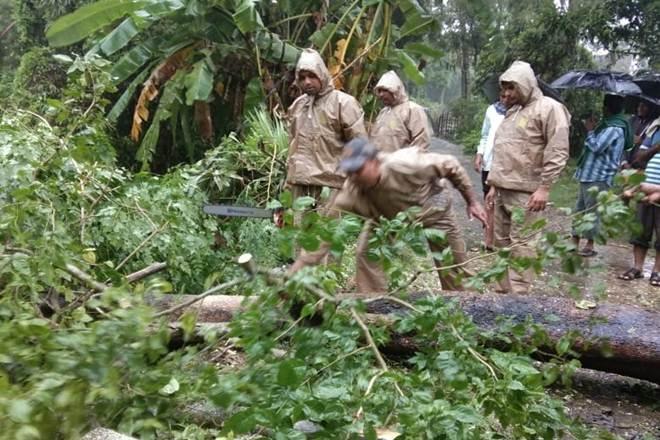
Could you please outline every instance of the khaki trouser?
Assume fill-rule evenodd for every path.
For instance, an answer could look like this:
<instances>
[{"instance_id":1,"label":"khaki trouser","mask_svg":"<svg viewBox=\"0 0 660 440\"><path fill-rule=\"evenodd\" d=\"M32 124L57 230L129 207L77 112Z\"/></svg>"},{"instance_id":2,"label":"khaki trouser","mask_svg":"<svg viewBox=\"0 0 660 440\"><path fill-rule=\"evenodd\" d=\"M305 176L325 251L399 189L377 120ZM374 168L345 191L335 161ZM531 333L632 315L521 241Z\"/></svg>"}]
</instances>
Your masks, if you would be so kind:
<instances>
[{"instance_id":1,"label":"khaki trouser","mask_svg":"<svg viewBox=\"0 0 660 440\"><path fill-rule=\"evenodd\" d=\"M529 211L526 206L531 193L496 188L494 233L495 237L495 246L499 248L514 246L511 253L512 257L527 257L532 258L536 256L536 240L529 239L529 232L526 237L521 231L526 227L532 224L540 217L541 213ZM535 274L532 269L528 269L521 273L509 268L503 279L497 283L500 291L522 294L528 293ZM525 212L524 221L520 224L512 221L512 213L515 208L522 208Z\"/></svg>"},{"instance_id":2,"label":"khaki trouser","mask_svg":"<svg viewBox=\"0 0 660 440\"><path fill-rule=\"evenodd\" d=\"M290 185L290 190L292 194L292 200L305 196L313 197L316 202L314 209L321 215L334 218L339 216L339 212L330 212L329 208L333 202L338 193L338 189L331 189L330 194L326 201L321 201L321 194L324 187L316 185ZM296 246L295 253L295 257L297 258L301 257L306 258L308 252ZM298 211L294 216L294 222L296 225L300 225L304 213ZM326 253L321 261L322 264L328 264L330 258L329 253Z\"/></svg>"},{"instance_id":3,"label":"khaki trouser","mask_svg":"<svg viewBox=\"0 0 660 440\"><path fill-rule=\"evenodd\" d=\"M379 262L371 260L367 257L369 235L373 222L367 221L358 239L356 254L356 283L358 292L387 292L387 279ZM453 259L453 264L463 263L467 257L465 243L460 232L453 212L451 208L451 203L447 200L441 210L436 211L429 220L424 222L425 228L441 230L446 233L446 243L440 244L429 242L429 246L433 252L441 252L448 246L452 249ZM443 290L462 290L461 278L467 272L462 268L453 268L448 270L437 270ZM438 269L442 267L442 261L433 260Z\"/></svg>"}]
</instances>

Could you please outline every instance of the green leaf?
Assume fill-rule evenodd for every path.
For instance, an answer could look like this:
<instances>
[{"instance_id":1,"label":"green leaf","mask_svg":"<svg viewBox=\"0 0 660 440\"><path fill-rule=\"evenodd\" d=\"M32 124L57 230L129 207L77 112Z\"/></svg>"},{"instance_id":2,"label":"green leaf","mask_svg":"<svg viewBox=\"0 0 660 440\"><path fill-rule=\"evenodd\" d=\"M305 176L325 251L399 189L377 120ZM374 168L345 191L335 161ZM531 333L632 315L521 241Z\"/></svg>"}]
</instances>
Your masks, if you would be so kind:
<instances>
[{"instance_id":1,"label":"green leaf","mask_svg":"<svg viewBox=\"0 0 660 440\"><path fill-rule=\"evenodd\" d=\"M126 53L116 62L114 64L111 70L111 76L115 84L121 83L136 72L154 56L154 50L150 43L150 42L133 47L130 51Z\"/></svg>"},{"instance_id":2,"label":"green leaf","mask_svg":"<svg viewBox=\"0 0 660 440\"><path fill-rule=\"evenodd\" d=\"M294 362L290 360L282 362L279 366L277 376L277 383L282 386L291 387L297 386L299 380L298 376L295 371Z\"/></svg>"},{"instance_id":3,"label":"green leaf","mask_svg":"<svg viewBox=\"0 0 660 440\"><path fill-rule=\"evenodd\" d=\"M65 15L58 19L47 28L46 35L50 45L54 47L68 46L82 40L97 31L111 24L118 19L149 4L147 0L101 0L94 3L86 5L69 14Z\"/></svg>"},{"instance_id":4,"label":"green leaf","mask_svg":"<svg viewBox=\"0 0 660 440\"><path fill-rule=\"evenodd\" d=\"M367 424L367 425L364 431L364 436L365 440L378 440L378 436L372 424Z\"/></svg>"},{"instance_id":5,"label":"green leaf","mask_svg":"<svg viewBox=\"0 0 660 440\"><path fill-rule=\"evenodd\" d=\"M258 34L255 40L261 52L262 58L275 63L284 63L290 65L295 64L300 54L300 49L287 42L282 41L278 35L271 32L261 30Z\"/></svg>"},{"instance_id":6,"label":"green leaf","mask_svg":"<svg viewBox=\"0 0 660 440\"><path fill-rule=\"evenodd\" d=\"M177 392L180 388L179 382L178 382L176 378L172 377L168 383L162 387L159 391L160 394L167 395L171 395Z\"/></svg>"},{"instance_id":7,"label":"green leaf","mask_svg":"<svg viewBox=\"0 0 660 440\"><path fill-rule=\"evenodd\" d=\"M30 415L32 411L32 408L28 400L22 399L16 399L10 401L8 413L9 418L13 421L17 423L28 423L30 419Z\"/></svg>"},{"instance_id":8,"label":"green leaf","mask_svg":"<svg viewBox=\"0 0 660 440\"><path fill-rule=\"evenodd\" d=\"M264 105L265 101L265 96L262 87L260 78L257 76L251 79L247 86L246 91L244 105L244 112L249 113L255 110L259 107Z\"/></svg>"},{"instance_id":9,"label":"green leaf","mask_svg":"<svg viewBox=\"0 0 660 440\"><path fill-rule=\"evenodd\" d=\"M435 19L427 13L417 0L399 0L399 6L406 20L400 31L399 40L410 35L417 35L429 30L435 23Z\"/></svg>"},{"instance_id":10,"label":"green leaf","mask_svg":"<svg viewBox=\"0 0 660 440\"><path fill-rule=\"evenodd\" d=\"M191 72L186 75L184 81L186 89L186 104L190 106L194 104L195 101L207 101L209 98L213 89L213 74L207 60L203 59L195 63Z\"/></svg>"},{"instance_id":11,"label":"green leaf","mask_svg":"<svg viewBox=\"0 0 660 440\"><path fill-rule=\"evenodd\" d=\"M555 346L555 349L558 355L562 356L563 355L569 350L570 346L570 340L566 337L561 337L557 342Z\"/></svg>"},{"instance_id":12,"label":"green leaf","mask_svg":"<svg viewBox=\"0 0 660 440\"><path fill-rule=\"evenodd\" d=\"M254 415L250 410L246 410L237 413L232 416L225 422L224 427L226 431L242 434L251 431L256 425L256 421Z\"/></svg>"},{"instance_id":13,"label":"green leaf","mask_svg":"<svg viewBox=\"0 0 660 440\"><path fill-rule=\"evenodd\" d=\"M327 40L331 38L334 34L337 27L337 23L328 23L312 34L309 39L310 41L315 47L320 48L325 44Z\"/></svg>"},{"instance_id":14,"label":"green leaf","mask_svg":"<svg viewBox=\"0 0 660 440\"><path fill-rule=\"evenodd\" d=\"M108 56L125 47L131 40L134 37L140 32L134 21L131 17L127 18L109 34L104 38L100 44L100 49Z\"/></svg>"},{"instance_id":15,"label":"green leaf","mask_svg":"<svg viewBox=\"0 0 660 440\"><path fill-rule=\"evenodd\" d=\"M424 43L418 42L414 43L405 44L404 49L406 52L422 56L427 56L431 58L438 58L442 57L444 53L440 50L434 48Z\"/></svg>"},{"instance_id":16,"label":"green leaf","mask_svg":"<svg viewBox=\"0 0 660 440\"><path fill-rule=\"evenodd\" d=\"M256 0L240 0L236 7L236 11L233 15L233 18L237 27L243 33L251 32L262 26L263 28L263 23L259 14L255 7Z\"/></svg>"},{"instance_id":17,"label":"green leaf","mask_svg":"<svg viewBox=\"0 0 660 440\"><path fill-rule=\"evenodd\" d=\"M316 235L310 233L306 233L301 235L298 240L299 244L307 251L315 251L319 249L321 243L319 239Z\"/></svg>"},{"instance_id":18,"label":"green leaf","mask_svg":"<svg viewBox=\"0 0 660 440\"><path fill-rule=\"evenodd\" d=\"M108 120L112 122L116 122L121 114L122 114L130 102L132 97L138 86L142 84L146 78L150 73L150 67L147 67L134 78L117 100L107 116Z\"/></svg>"},{"instance_id":19,"label":"green leaf","mask_svg":"<svg viewBox=\"0 0 660 440\"><path fill-rule=\"evenodd\" d=\"M314 205L316 201L313 197L309 196L304 196L296 199L293 203L293 209L299 211L308 209Z\"/></svg>"},{"instance_id":20,"label":"green leaf","mask_svg":"<svg viewBox=\"0 0 660 440\"><path fill-rule=\"evenodd\" d=\"M396 50L397 57L403 68L403 71L407 78L419 85L423 84L425 82L425 78L422 72L419 71L415 62L405 51L401 50Z\"/></svg>"},{"instance_id":21,"label":"green leaf","mask_svg":"<svg viewBox=\"0 0 660 440\"><path fill-rule=\"evenodd\" d=\"M434 243L441 244L446 242L446 233L447 232L436 229L432 229L428 228L430 229L424 229L424 234L427 239L428 240Z\"/></svg>"},{"instance_id":22,"label":"green leaf","mask_svg":"<svg viewBox=\"0 0 660 440\"><path fill-rule=\"evenodd\" d=\"M525 391L526 389L524 385L520 382L516 380L513 380L507 387L508 389L518 391Z\"/></svg>"},{"instance_id":23,"label":"green leaf","mask_svg":"<svg viewBox=\"0 0 660 440\"><path fill-rule=\"evenodd\" d=\"M478 424L481 420L481 419L474 409L464 405L460 405L447 412L457 420L463 423L470 424Z\"/></svg>"}]
</instances>

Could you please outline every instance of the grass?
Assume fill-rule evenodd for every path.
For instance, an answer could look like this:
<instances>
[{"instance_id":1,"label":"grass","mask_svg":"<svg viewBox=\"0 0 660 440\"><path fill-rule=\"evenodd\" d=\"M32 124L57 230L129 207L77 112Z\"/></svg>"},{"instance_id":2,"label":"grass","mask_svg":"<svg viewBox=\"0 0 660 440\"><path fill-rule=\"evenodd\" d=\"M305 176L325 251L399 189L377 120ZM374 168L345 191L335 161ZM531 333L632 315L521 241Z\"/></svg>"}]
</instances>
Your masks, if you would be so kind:
<instances>
[{"instance_id":1,"label":"grass","mask_svg":"<svg viewBox=\"0 0 660 440\"><path fill-rule=\"evenodd\" d=\"M551 187L550 196L550 201L558 208L563 207L574 208L577 199L578 189L578 182L573 177L575 171L576 163L576 159L571 159L563 171L555 184Z\"/></svg>"}]
</instances>

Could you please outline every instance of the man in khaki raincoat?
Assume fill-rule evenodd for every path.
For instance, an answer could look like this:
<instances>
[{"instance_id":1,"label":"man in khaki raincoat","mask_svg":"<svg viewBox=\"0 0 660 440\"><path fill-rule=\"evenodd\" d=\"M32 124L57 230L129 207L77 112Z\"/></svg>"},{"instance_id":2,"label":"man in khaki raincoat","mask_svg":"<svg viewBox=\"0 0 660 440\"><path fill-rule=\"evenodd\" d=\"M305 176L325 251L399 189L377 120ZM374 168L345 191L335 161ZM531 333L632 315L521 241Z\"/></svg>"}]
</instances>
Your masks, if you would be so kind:
<instances>
[{"instance_id":1,"label":"man in khaki raincoat","mask_svg":"<svg viewBox=\"0 0 660 440\"><path fill-rule=\"evenodd\" d=\"M430 147L431 131L426 113L421 106L409 100L403 83L397 74L393 71L388 71L381 77L374 90L384 107L379 113L370 131L370 142L380 150L386 152L392 152L405 147L415 147L426 152Z\"/></svg>"},{"instance_id":2,"label":"man in khaki raincoat","mask_svg":"<svg viewBox=\"0 0 660 440\"><path fill-rule=\"evenodd\" d=\"M336 169L345 143L356 137L366 137L363 109L355 98L343 92L335 90L328 70L319 53L311 49L303 49L296 68L296 77L298 85L304 94L294 101L288 112L290 142L287 163L288 168L286 182L291 188L293 197L312 196L318 200L324 186L336 189L340 189L346 177Z\"/></svg>"},{"instance_id":3,"label":"man in khaki raincoat","mask_svg":"<svg viewBox=\"0 0 660 440\"><path fill-rule=\"evenodd\" d=\"M500 247L512 247L512 256L517 257L535 257L535 242L523 229L537 221L547 204L550 188L566 164L569 154L569 133L570 115L565 106L549 97L544 96L539 88L532 68L527 62L516 61L499 78L510 106L495 136L492 165L487 182L491 187L485 202L495 205L495 246ZM519 273L510 269L499 287L502 292L528 293L534 273L530 270ZM525 213L524 223L519 224L511 220L514 208L522 208Z\"/></svg>"},{"instance_id":4,"label":"man in khaki raincoat","mask_svg":"<svg viewBox=\"0 0 660 440\"><path fill-rule=\"evenodd\" d=\"M466 171L454 156L431 153L423 153L414 148L405 148L392 153L379 153L378 149L363 139L355 139L347 145L345 154L339 165L349 176L341 190L328 208L331 215L342 211L351 212L375 221L382 216L389 219L413 206L421 208L416 219L426 228L436 229L445 232L450 247L455 240L462 240L458 226L453 216L438 198L443 189L438 185L439 179L446 177L461 194L466 201L469 218L475 217L485 224L486 216L473 191L471 181ZM320 263L329 251L329 245L325 244L318 251L301 255L290 269L288 273L294 273L303 267ZM450 270L439 272L442 288L450 290L460 289L460 281L456 278L462 273L460 269L455 268ZM441 252L445 246L435 243L429 243L433 252ZM454 263L463 263L466 255L454 253ZM358 277L368 278L371 273L359 273L365 267L358 266ZM442 264L436 261L438 267Z\"/></svg>"},{"instance_id":5,"label":"man in khaki raincoat","mask_svg":"<svg viewBox=\"0 0 660 440\"><path fill-rule=\"evenodd\" d=\"M393 71L388 71L382 76L374 89L375 94L384 106L370 130L370 142L382 152L394 152L402 148L413 147L423 151L428 151L431 139L431 131L426 113L421 106L409 100L403 83L397 74ZM372 222L367 222L364 227L358 239L356 254L356 260L357 272L355 282L359 292L383 292L387 290L387 280L380 264L367 258L369 235ZM450 240L455 257L460 260L464 258L466 251L464 241L458 236ZM437 200L445 205L445 212L451 215L450 199ZM451 224L452 217L446 220Z\"/></svg>"}]
</instances>

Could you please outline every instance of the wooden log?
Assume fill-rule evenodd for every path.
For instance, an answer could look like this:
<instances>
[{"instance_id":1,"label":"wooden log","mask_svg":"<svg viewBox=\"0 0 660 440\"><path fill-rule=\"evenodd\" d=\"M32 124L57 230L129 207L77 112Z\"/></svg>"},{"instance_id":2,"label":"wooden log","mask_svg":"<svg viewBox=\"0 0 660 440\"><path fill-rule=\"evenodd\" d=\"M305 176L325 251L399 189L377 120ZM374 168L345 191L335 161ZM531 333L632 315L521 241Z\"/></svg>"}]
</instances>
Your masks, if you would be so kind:
<instances>
[{"instance_id":1,"label":"wooden log","mask_svg":"<svg viewBox=\"0 0 660 440\"><path fill-rule=\"evenodd\" d=\"M660 313L645 310L632 306L603 303L592 309L585 310L577 308L573 300L555 297L459 293L453 291L451 295L442 295L449 300L454 298L466 314L480 327L486 329L495 328L498 316L508 317L515 322L524 322L527 317L531 317L533 321L544 326L555 341L571 330L578 331L586 341L602 341L608 346L611 356L603 355L603 345L596 344L577 347L582 365L587 368L630 376L660 384ZM191 308L198 312L198 322L226 322L238 311L244 298L239 296L214 295L204 299ZM404 307L394 302L383 299L369 303L367 309L368 313L383 315L394 313L408 313ZM416 349L413 338L398 336L393 339L394 343L384 350L400 354L406 354ZM165 295L152 302L156 308L164 309L193 297L186 295ZM430 294L420 293L410 295L413 301Z\"/></svg>"}]
</instances>

